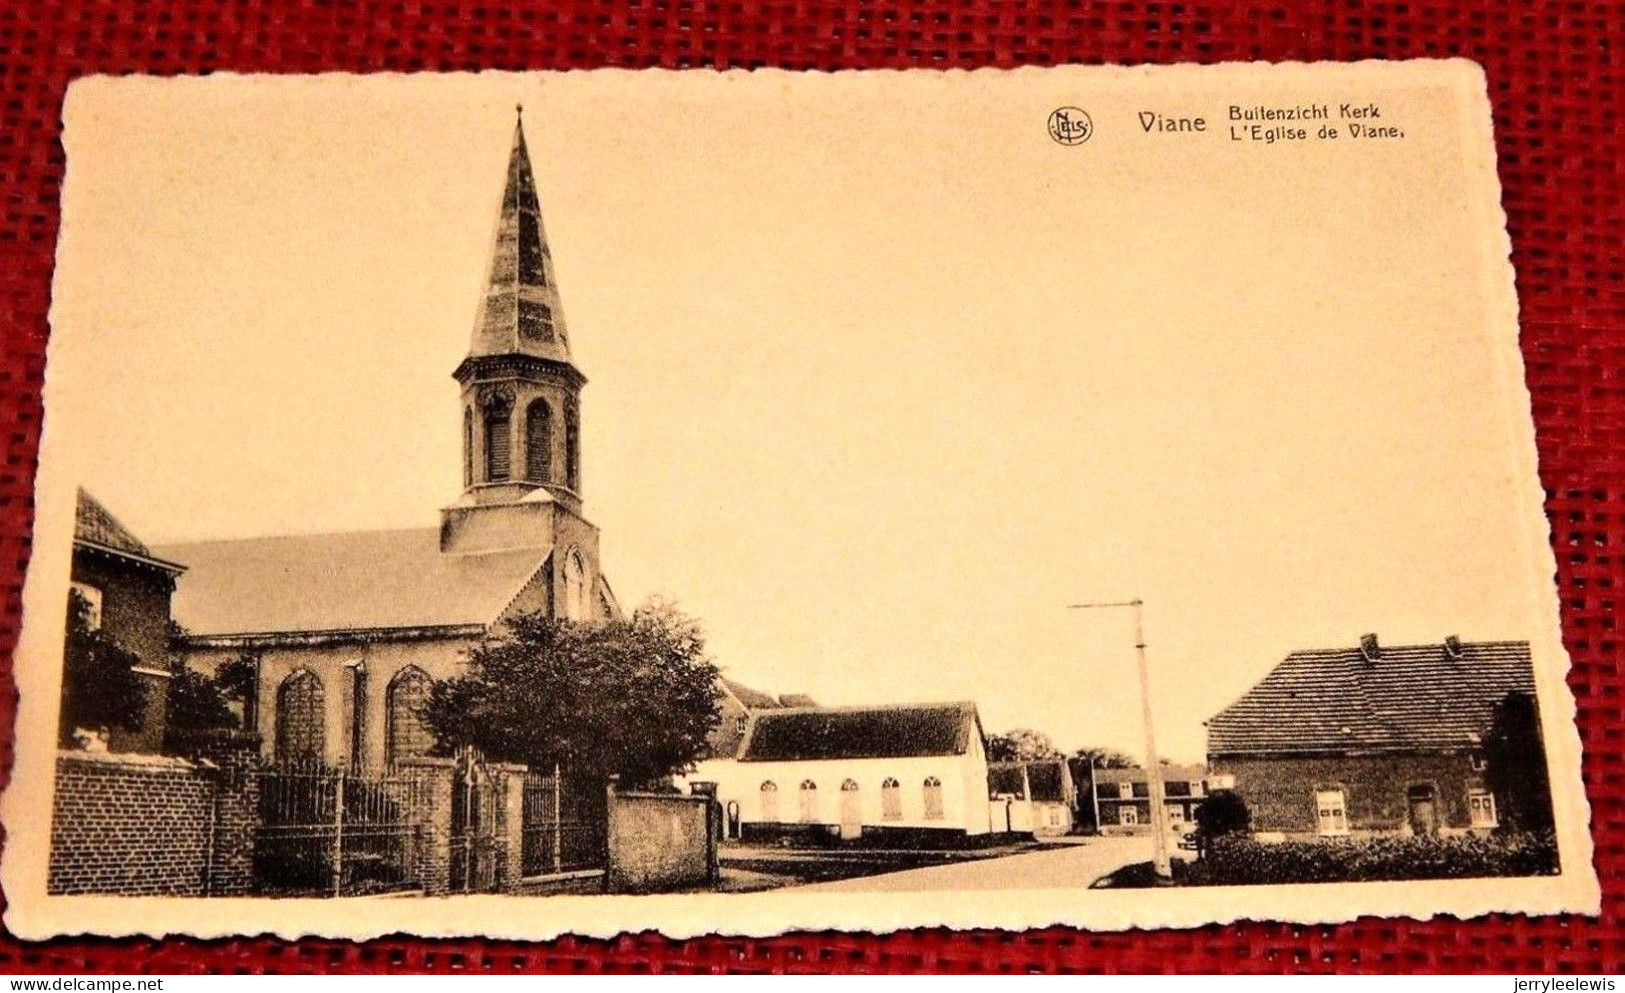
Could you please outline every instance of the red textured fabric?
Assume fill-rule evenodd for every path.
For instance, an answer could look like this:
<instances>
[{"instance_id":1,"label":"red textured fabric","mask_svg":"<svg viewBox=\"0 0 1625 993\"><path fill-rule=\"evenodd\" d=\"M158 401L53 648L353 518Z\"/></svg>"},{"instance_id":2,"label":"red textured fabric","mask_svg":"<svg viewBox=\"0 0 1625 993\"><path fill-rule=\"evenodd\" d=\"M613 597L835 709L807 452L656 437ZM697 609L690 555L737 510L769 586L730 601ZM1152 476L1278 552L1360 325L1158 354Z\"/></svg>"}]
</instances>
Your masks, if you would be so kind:
<instances>
[{"instance_id":1,"label":"red textured fabric","mask_svg":"<svg viewBox=\"0 0 1625 993\"><path fill-rule=\"evenodd\" d=\"M542 5L408 1L381 3L83 0L14 3L0 5L0 424L0 582L6 594L0 637L8 661L18 632L20 589L29 549L47 307L62 172L59 111L67 81L85 73L279 72L637 67L938 68L1093 62L1362 59L1462 55L1480 61L1488 72L1522 311L1522 337L1560 574L1565 639L1571 652L1604 900L1602 919L1496 917L1468 922L1367 920L1331 928L1251 924L1188 931L1091 934L1062 929L1023 933L919 931L879 937L808 933L775 939L674 942L650 935L538 945L477 940L341 942L64 940L28 945L0 936L0 971L119 972L936 971L1485 971L1557 974L1621 970L1624 928L1616 922L1625 890L1625 716L1615 588L1625 589L1625 464L1625 271L1620 60L1625 8L1618 0L1557 0L1476 6L1433 0L1334 3L1306 0L1236 10L1228 4L915 0L881 6L860 0L639 0L630 4L569 0ZM15 692L0 697L0 722L11 727ZM11 767L10 730L0 744L0 764Z\"/></svg>"}]
</instances>

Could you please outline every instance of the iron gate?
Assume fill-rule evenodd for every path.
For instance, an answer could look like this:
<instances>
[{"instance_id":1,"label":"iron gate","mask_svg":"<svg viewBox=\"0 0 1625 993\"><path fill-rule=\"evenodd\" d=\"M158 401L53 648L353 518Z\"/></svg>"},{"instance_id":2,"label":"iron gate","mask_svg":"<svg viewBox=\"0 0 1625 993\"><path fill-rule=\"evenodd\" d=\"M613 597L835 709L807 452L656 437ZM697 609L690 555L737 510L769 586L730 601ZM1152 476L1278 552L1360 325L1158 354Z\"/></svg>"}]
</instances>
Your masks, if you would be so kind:
<instances>
[{"instance_id":1,"label":"iron gate","mask_svg":"<svg viewBox=\"0 0 1625 993\"><path fill-rule=\"evenodd\" d=\"M276 765L257 772L259 825L255 835L254 866L257 889L265 895L358 895L418 888L423 832L417 813L423 809L427 789L420 779L407 775L365 776L346 769L319 764Z\"/></svg>"},{"instance_id":2,"label":"iron gate","mask_svg":"<svg viewBox=\"0 0 1625 993\"><path fill-rule=\"evenodd\" d=\"M472 750L465 750L458 757L452 792L450 847L450 889L455 892L495 892L502 883L501 866L506 857L507 847L503 821L505 816L500 779L490 771Z\"/></svg>"},{"instance_id":3,"label":"iron gate","mask_svg":"<svg viewBox=\"0 0 1625 993\"><path fill-rule=\"evenodd\" d=\"M600 869L604 867L607 824L604 790L600 787L572 782L555 768L550 775L532 771L525 775L522 794L522 874L527 877L542 876L582 870Z\"/></svg>"}]
</instances>

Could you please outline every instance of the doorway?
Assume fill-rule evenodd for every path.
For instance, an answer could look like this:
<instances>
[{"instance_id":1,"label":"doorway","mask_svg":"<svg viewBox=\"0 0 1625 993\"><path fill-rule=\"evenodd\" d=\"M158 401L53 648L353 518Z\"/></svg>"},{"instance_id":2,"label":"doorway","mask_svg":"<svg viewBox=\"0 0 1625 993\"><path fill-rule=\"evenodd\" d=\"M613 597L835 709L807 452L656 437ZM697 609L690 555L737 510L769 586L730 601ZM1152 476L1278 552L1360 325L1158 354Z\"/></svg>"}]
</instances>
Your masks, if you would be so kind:
<instances>
[{"instance_id":1,"label":"doorway","mask_svg":"<svg viewBox=\"0 0 1625 993\"><path fill-rule=\"evenodd\" d=\"M1436 791L1432 785L1417 785L1407 789L1408 820L1412 833L1419 837L1436 835L1438 830Z\"/></svg>"}]
</instances>

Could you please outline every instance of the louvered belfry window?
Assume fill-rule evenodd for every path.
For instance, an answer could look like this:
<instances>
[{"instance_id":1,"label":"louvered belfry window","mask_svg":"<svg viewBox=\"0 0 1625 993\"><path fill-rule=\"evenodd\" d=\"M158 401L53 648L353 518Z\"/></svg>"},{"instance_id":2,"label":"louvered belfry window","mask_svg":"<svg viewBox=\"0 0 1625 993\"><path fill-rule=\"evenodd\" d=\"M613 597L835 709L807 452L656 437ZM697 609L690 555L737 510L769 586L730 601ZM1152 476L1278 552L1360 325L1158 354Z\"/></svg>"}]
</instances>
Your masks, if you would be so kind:
<instances>
[{"instance_id":1,"label":"louvered belfry window","mask_svg":"<svg viewBox=\"0 0 1625 993\"><path fill-rule=\"evenodd\" d=\"M471 408L465 408L464 414L463 437L463 484L465 488L472 485L474 464L473 459L473 412Z\"/></svg>"},{"instance_id":2,"label":"louvered belfry window","mask_svg":"<svg viewBox=\"0 0 1625 993\"><path fill-rule=\"evenodd\" d=\"M551 408L545 400L539 399L529 405L526 424L526 477L535 482L551 482L552 450Z\"/></svg>"},{"instance_id":3,"label":"louvered belfry window","mask_svg":"<svg viewBox=\"0 0 1625 993\"><path fill-rule=\"evenodd\" d=\"M486 419L485 441L486 482L506 482L511 476L511 432L509 411L499 408L488 413Z\"/></svg>"}]
</instances>

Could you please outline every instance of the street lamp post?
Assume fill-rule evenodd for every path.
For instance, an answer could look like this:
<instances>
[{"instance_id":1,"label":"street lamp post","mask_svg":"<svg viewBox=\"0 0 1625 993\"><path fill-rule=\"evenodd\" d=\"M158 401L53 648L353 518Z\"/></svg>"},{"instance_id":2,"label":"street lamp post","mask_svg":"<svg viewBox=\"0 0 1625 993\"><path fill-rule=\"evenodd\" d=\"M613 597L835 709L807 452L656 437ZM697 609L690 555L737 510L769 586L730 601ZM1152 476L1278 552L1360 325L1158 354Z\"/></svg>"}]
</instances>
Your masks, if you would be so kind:
<instances>
[{"instance_id":1,"label":"street lamp post","mask_svg":"<svg viewBox=\"0 0 1625 993\"><path fill-rule=\"evenodd\" d=\"M1163 780L1156 748L1150 696L1150 685L1142 618L1143 601L1137 597L1132 600L1070 604L1068 609L1134 608L1135 638L1144 728L1152 829L1155 847L1154 866L1157 876L1163 879L1171 879L1172 873L1166 835L1166 816Z\"/></svg>"}]
</instances>

